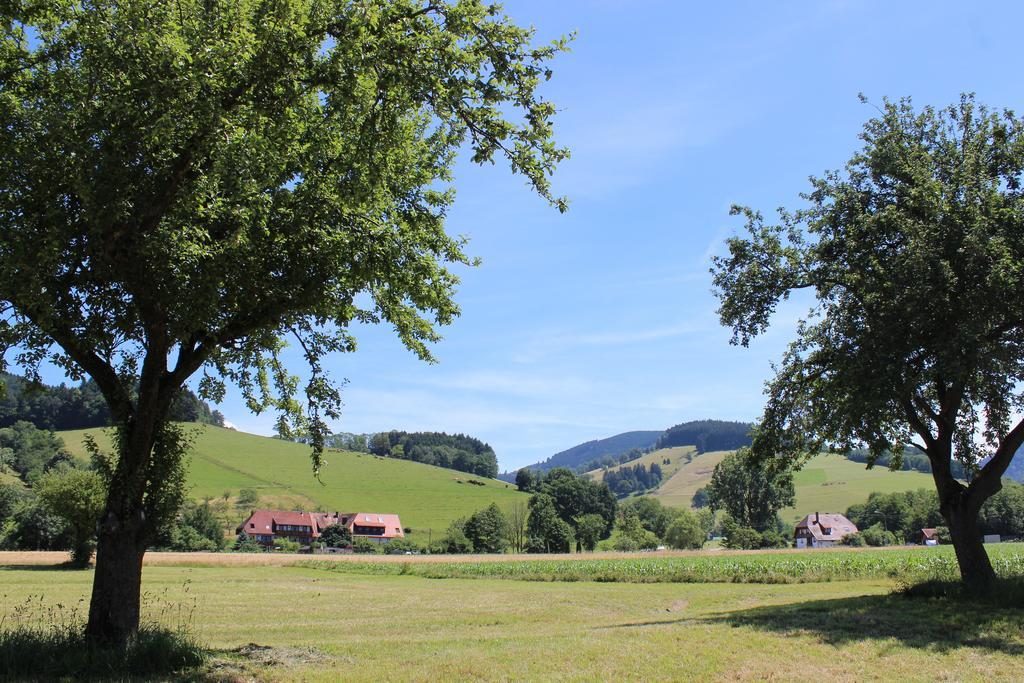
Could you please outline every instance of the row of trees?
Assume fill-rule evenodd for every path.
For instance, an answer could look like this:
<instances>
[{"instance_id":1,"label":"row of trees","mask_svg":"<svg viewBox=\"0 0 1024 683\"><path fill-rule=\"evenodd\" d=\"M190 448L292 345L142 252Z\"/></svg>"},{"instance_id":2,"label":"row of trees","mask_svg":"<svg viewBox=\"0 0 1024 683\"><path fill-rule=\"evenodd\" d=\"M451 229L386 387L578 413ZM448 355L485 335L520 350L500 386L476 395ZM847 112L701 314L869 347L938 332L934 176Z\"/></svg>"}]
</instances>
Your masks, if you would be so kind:
<instances>
[{"instance_id":1,"label":"row of trees","mask_svg":"<svg viewBox=\"0 0 1024 683\"><path fill-rule=\"evenodd\" d=\"M750 432L754 426L750 423L714 420L697 420L676 425L666 430L655 444L655 449L683 446L695 446L699 454L711 451L734 450L751 444Z\"/></svg>"},{"instance_id":2,"label":"row of trees","mask_svg":"<svg viewBox=\"0 0 1024 683\"><path fill-rule=\"evenodd\" d=\"M922 528L945 528L945 521L940 511L938 494L932 490L920 489L915 491L888 493L873 492L864 503L852 505L846 510L846 516L859 527L868 545L886 545L892 543L914 542ZM1001 490L984 502L979 513L978 524L982 534L998 534L1004 537L1015 538L1024 538L1024 485L1010 481L1005 481ZM892 534L891 541L885 534ZM944 535L949 538L947 528Z\"/></svg>"},{"instance_id":3,"label":"row of trees","mask_svg":"<svg viewBox=\"0 0 1024 683\"><path fill-rule=\"evenodd\" d=\"M393 430L372 435L368 441L368 451L376 455L404 459L457 470L484 477L493 478L498 475L498 468L496 454L490 446L476 438L461 434L450 435L442 432L408 432Z\"/></svg>"},{"instance_id":4,"label":"row of trees","mask_svg":"<svg viewBox=\"0 0 1024 683\"><path fill-rule=\"evenodd\" d=\"M7 373L0 373L3 391L0 395L0 427L8 427L19 421L27 421L44 430L62 430L81 429L110 426L111 422L110 411L96 383L88 379L75 386L50 386ZM169 408L169 420L181 422L196 422L224 427L224 416L195 395L190 389L184 387Z\"/></svg>"}]
</instances>

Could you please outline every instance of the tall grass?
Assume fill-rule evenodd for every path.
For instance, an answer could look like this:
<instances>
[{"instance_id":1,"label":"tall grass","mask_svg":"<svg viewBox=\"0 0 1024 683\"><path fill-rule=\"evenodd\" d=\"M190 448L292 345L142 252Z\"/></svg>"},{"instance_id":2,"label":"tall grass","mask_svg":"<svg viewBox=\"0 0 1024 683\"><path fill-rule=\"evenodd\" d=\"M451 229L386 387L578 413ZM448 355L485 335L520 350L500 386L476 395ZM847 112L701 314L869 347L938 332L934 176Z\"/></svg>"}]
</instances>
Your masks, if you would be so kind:
<instances>
[{"instance_id":1,"label":"tall grass","mask_svg":"<svg viewBox=\"0 0 1024 683\"><path fill-rule=\"evenodd\" d=\"M821 582L879 578L900 580L906 582L955 580L958 576L958 567L952 552L944 549L898 550L825 553L821 552L780 554L774 553L740 555L597 559L550 559L468 562L403 563L306 561L297 563L301 566L340 573L378 575L410 575L428 578L480 578L534 581L585 581L641 583L673 582L682 583L763 583L767 584ZM1003 577L1024 577L1024 553L1014 549L993 554L992 560L998 574Z\"/></svg>"},{"instance_id":2,"label":"tall grass","mask_svg":"<svg viewBox=\"0 0 1024 683\"><path fill-rule=\"evenodd\" d=\"M102 646L85 637L84 599L73 605L49 604L43 595L31 596L0 617L0 680L109 680L130 677L158 677L187 671L200 666L206 661L206 651L191 634L191 620L196 604L170 603L165 592L160 595L146 595L147 604L155 606L155 616L141 625L138 633L125 649Z\"/></svg>"}]
</instances>

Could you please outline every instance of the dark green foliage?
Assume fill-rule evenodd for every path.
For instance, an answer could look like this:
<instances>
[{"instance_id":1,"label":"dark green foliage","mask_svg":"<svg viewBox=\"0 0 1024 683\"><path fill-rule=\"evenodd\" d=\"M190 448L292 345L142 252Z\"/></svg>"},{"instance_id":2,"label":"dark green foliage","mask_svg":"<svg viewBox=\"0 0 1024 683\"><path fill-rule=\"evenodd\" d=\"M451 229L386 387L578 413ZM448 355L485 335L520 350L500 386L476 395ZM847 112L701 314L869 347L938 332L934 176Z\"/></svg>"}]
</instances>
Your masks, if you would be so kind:
<instances>
[{"instance_id":1,"label":"dark green foliage","mask_svg":"<svg viewBox=\"0 0 1024 683\"><path fill-rule=\"evenodd\" d=\"M10 520L12 524L7 531L8 537L6 542L10 549L35 550L65 550L71 547L73 535L63 519L51 513L48 508L33 494L25 497L16 505Z\"/></svg>"},{"instance_id":2,"label":"dark green foliage","mask_svg":"<svg viewBox=\"0 0 1024 683\"><path fill-rule=\"evenodd\" d=\"M938 506L938 497L935 491L920 489L915 491L888 493L871 493L865 503L852 505L846 510L846 515L862 532L871 527L877 526L882 529L895 533L900 543L915 541L918 533L924 528L931 528L944 524Z\"/></svg>"},{"instance_id":3,"label":"dark green foliage","mask_svg":"<svg viewBox=\"0 0 1024 683\"><path fill-rule=\"evenodd\" d=\"M350 531L347 527L337 524L332 524L323 529L321 533L320 540L325 546L333 548L346 548L352 546L352 536Z\"/></svg>"},{"instance_id":4,"label":"dark green foliage","mask_svg":"<svg viewBox=\"0 0 1024 683\"><path fill-rule=\"evenodd\" d=\"M980 525L983 534L999 534L1004 537L1017 538L1024 538L1024 485L1014 482L1004 482L1003 489L990 498L982 507L980 514Z\"/></svg>"},{"instance_id":5,"label":"dark green foliage","mask_svg":"<svg viewBox=\"0 0 1024 683\"><path fill-rule=\"evenodd\" d=\"M72 469L64 469L59 471L51 471L40 477L34 489L40 500L50 514L64 520L71 537L71 563L77 567L86 567L90 562L95 545L94 536L106 497L105 485L102 478L95 472Z\"/></svg>"},{"instance_id":6,"label":"dark green foliage","mask_svg":"<svg viewBox=\"0 0 1024 683\"><path fill-rule=\"evenodd\" d=\"M867 449L855 449L845 453L845 457L854 462L869 463L873 466L884 467L892 470L913 471L929 474L931 473L931 463L927 456L914 447L908 447L900 454L886 452L874 458ZM952 465L953 476L959 479L967 479L967 473L962 464L955 461Z\"/></svg>"},{"instance_id":7,"label":"dark green foliage","mask_svg":"<svg viewBox=\"0 0 1024 683\"><path fill-rule=\"evenodd\" d=\"M185 504L180 514L173 524L161 534L161 539L157 541L157 545L171 550L185 552L208 551L219 551L224 548L226 541L221 524L207 501L201 504L193 503Z\"/></svg>"},{"instance_id":8,"label":"dark green foliage","mask_svg":"<svg viewBox=\"0 0 1024 683\"><path fill-rule=\"evenodd\" d=\"M94 3L2 3L0 129L0 338L3 347L31 377L47 361L79 379L95 379L121 433L98 543L89 634L127 644L138 623L142 554L158 528L149 508L162 507L180 460L165 432L173 401L188 380L198 374L201 398L216 401L235 385L252 411L275 410L281 437L308 436L313 472L319 473L328 421L339 417L342 396L321 362L328 355L355 350L354 324L385 323L420 359L432 360L430 345L458 315L455 268L472 264L463 240L446 233L455 161L464 155L477 165L502 160L559 211L567 204L550 190L550 174L569 153L552 141L555 107L539 94L554 57L568 47L565 38L545 45L490 4L476 1L369 0L358 2L211 0L162 3L126 0ZM304 384L290 373L281 350L294 341L309 371Z\"/></svg>"},{"instance_id":9,"label":"dark green foliage","mask_svg":"<svg viewBox=\"0 0 1024 683\"><path fill-rule=\"evenodd\" d=\"M724 458L714 469L710 483L706 487L709 504L713 509L726 511L739 525L761 531L774 526L778 510L794 504L795 494L792 471L774 463L761 464L751 458L746 448Z\"/></svg>"},{"instance_id":10,"label":"dark green foliage","mask_svg":"<svg viewBox=\"0 0 1024 683\"><path fill-rule=\"evenodd\" d=\"M658 536L644 527L639 516L635 510L627 508L623 510L619 516L613 546L614 550L626 552L655 549L660 543Z\"/></svg>"},{"instance_id":11,"label":"dark green foliage","mask_svg":"<svg viewBox=\"0 0 1024 683\"><path fill-rule=\"evenodd\" d=\"M584 550L589 551L593 551L598 543L606 534L606 524L604 519L599 514L589 513L580 517L575 520L575 527L576 539L580 547Z\"/></svg>"},{"instance_id":12,"label":"dark green foliage","mask_svg":"<svg viewBox=\"0 0 1024 683\"><path fill-rule=\"evenodd\" d=\"M433 432L418 432L410 433L394 430L383 435L389 445L386 453L382 452L385 440L378 433L371 441L371 452L379 454L452 469L491 478L496 477L498 472L496 455L491 447L478 439L461 434L455 435Z\"/></svg>"},{"instance_id":13,"label":"dark green foliage","mask_svg":"<svg viewBox=\"0 0 1024 683\"><path fill-rule=\"evenodd\" d=\"M240 552L254 553L255 552L265 552L265 547L253 539L246 534L242 533L237 536L234 548L235 551Z\"/></svg>"},{"instance_id":14,"label":"dark green foliage","mask_svg":"<svg viewBox=\"0 0 1024 683\"><path fill-rule=\"evenodd\" d=\"M666 506L656 499L649 497L639 497L630 499L620 504L619 513L620 518L629 513L635 514L641 525L659 538L664 538L669 525L684 511L679 509Z\"/></svg>"},{"instance_id":15,"label":"dark green foliage","mask_svg":"<svg viewBox=\"0 0 1024 683\"><path fill-rule=\"evenodd\" d=\"M866 542L861 533L857 531L856 533L848 534L843 537L841 541L843 545L855 547L862 547L866 546Z\"/></svg>"},{"instance_id":16,"label":"dark green foliage","mask_svg":"<svg viewBox=\"0 0 1024 683\"><path fill-rule=\"evenodd\" d=\"M762 534L756 529L738 523L731 518L727 518L723 524L723 546L730 549L757 549L762 547Z\"/></svg>"},{"instance_id":17,"label":"dark green foliage","mask_svg":"<svg viewBox=\"0 0 1024 683\"><path fill-rule=\"evenodd\" d=\"M881 523L877 523L865 529L861 529L860 534L866 545L876 547L896 545L900 542L894 533L885 529Z\"/></svg>"},{"instance_id":18,"label":"dark green foliage","mask_svg":"<svg viewBox=\"0 0 1024 683\"><path fill-rule=\"evenodd\" d=\"M662 537L669 547L679 549L698 549L702 548L707 539L707 534L698 516L689 510L680 510L678 514L668 526Z\"/></svg>"},{"instance_id":19,"label":"dark green foliage","mask_svg":"<svg viewBox=\"0 0 1024 683\"><path fill-rule=\"evenodd\" d=\"M0 378L5 390L0 396L0 427L9 427L19 420L30 422L40 429L58 431L110 426L110 411L96 383L90 380L83 381L78 386L70 387L64 385L50 386L7 373L0 373ZM176 421L195 422L220 426L224 425L224 416L210 407L187 388L183 388L170 407L169 419Z\"/></svg>"},{"instance_id":20,"label":"dark green foliage","mask_svg":"<svg viewBox=\"0 0 1024 683\"><path fill-rule=\"evenodd\" d=\"M538 492L549 496L560 519L570 525L574 525L576 519L591 513L600 515L605 521L606 527L605 534L609 534L614 524L617 506L616 499L606 485L594 481L587 477L577 475L565 468L556 468L546 473L537 488Z\"/></svg>"},{"instance_id":21,"label":"dark green foliage","mask_svg":"<svg viewBox=\"0 0 1024 683\"><path fill-rule=\"evenodd\" d=\"M894 533L899 543L917 541L918 533L924 528L937 528L945 526L939 507L938 496L935 491L921 489L916 491L889 493L871 493L866 503L851 505L845 515L862 530L875 526ZM1005 481L1002 489L983 504L978 517L979 528L983 534L996 534L1010 538L1024 538L1024 485L1009 481Z\"/></svg>"},{"instance_id":22,"label":"dark green foliage","mask_svg":"<svg viewBox=\"0 0 1024 683\"><path fill-rule=\"evenodd\" d=\"M528 468L522 468L516 472L515 479L515 483L519 491L529 492L533 492L542 477L541 475Z\"/></svg>"},{"instance_id":23,"label":"dark green foliage","mask_svg":"<svg viewBox=\"0 0 1024 683\"><path fill-rule=\"evenodd\" d=\"M657 487L662 482L662 471L660 465L653 463L648 466L640 464L632 466L623 466L616 470L606 470L602 480L617 497L624 497L634 493L643 492Z\"/></svg>"},{"instance_id":24,"label":"dark green foliage","mask_svg":"<svg viewBox=\"0 0 1024 683\"><path fill-rule=\"evenodd\" d=\"M667 429L660 437L655 445L655 449L683 446L695 446L699 454L711 451L734 450L752 444L750 435L753 425L749 423L714 420L699 420L680 424Z\"/></svg>"},{"instance_id":25,"label":"dark green foliage","mask_svg":"<svg viewBox=\"0 0 1024 683\"><path fill-rule=\"evenodd\" d=\"M370 436L365 434L357 434L345 432L335 433L328 436L325 441L325 446L331 448L352 452L366 453L370 452Z\"/></svg>"},{"instance_id":26,"label":"dark green foliage","mask_svg":"<svg viewBox=\"0 0 1024 683\"><path fill-rule=\"evenodd\" d=\"M967 94L951 106L915 108L909 98L884 102L861 132L862 144L843 169L813 179L800 211L781 210L774 225L753 209L733 207L746 218L748 236L728 240L728 256L714 258L713 270L722 323L732 328L734 343L744 345L767 329L779 303L800 290L813 299L807 316L768 385L766 405L751 448L758 459L802 463L821 451L866 448L873 458L914 446L928 456L939 499L939 508L951 532L963 580L980 590L992 585L996 576L981 540L978 514L986 500L999 491L1002 479L1024 442L1024 272L1019 265L1024 255L1024 120L1009 110L989 110ZM959 462L969 475L967 484L956 479L953 464Z\"/></svg>"},{"instance_id":27,"label":"dark green foliage","mask_svg":"<svg viewBox=\"0 0 1024 683\"><path fill-rule=\"evenodd\" d=\"M30 484L34 483L43 473L60 463L73 463L64 446L63 442L52 432L40 429L25 421L20 421L0 430L0 459L24 481Z\"/></svg>"},{"instance_id":28,"label":"dark green foliage","mask_svg":"<svg viewBox=\"0 0 1024 683\"><path fill-rule=\"evenodd\" d=\"M490 506L471 515L464 525L464 533L471 543L475 553L502 553L508 546L508 522L500 509L494 502Z\"/></svg>"},{"instance_id":29,"label":"dark green foliage","mask_svg":"<svg viewBox=\"0 0 1024 683\"><path fill-rule=\"evenodd\" d=\"M419 546L413 542L403 538L396 538L382 545L383 553L387 555L400 555L413 553L418 554L421 550Z\"/></svg>"},{"instance_id":30,"label":"dark green foliage","mask_svg":"<svg viewBox=\"0 0 1024 683\"><path fill-rule=\"evenodd\" d=\"M526 545L527 552L570 552L575 541L573 530L569 523L560 517L555 505L554 499L546 493L537 493L530 500L526 534L527 538Z\"/></svg>"},{"instance_id":31,"label":"dark green foliage","mask_svg":"<svg viewBox=\"0 0 1024 683\"><path fill-rule=\"evenodd\" d=\"M692 507L697 509L701 509L709 506L710 504L709 496L705 487L700 487L693 495L691 503Z\"/></svg>"}]
</instances>

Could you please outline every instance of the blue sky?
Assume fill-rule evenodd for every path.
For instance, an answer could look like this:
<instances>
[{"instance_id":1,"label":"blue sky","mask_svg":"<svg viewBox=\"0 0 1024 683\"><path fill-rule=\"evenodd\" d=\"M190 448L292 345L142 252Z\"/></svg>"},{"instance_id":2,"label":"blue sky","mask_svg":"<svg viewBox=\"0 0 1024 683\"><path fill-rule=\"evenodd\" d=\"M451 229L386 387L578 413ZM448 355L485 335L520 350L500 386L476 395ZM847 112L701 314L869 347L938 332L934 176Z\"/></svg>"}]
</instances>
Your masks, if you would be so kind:
<instances>
[{"instance_id":1,"label":"blue sky","mask_svg":"<svg viewBox=\"0 0 1024 683\"><path fill-rule=\"evenodd\" d=\"M662 429L685 420L705 418L752 420L759 415L771 360L779 357L803 308L793 304L781 310L771 331L746 350L728 345L729 332L718 325L708 272L709 258L742 223L727 214L731 203L744 203L769 212L779 205L796 206L810 175L841 166L858 144L857 132L874 110L858 101L858 91L875 101L910 94L918 104L946 105L968 90L990 105L1022 110L1020 31L1024 6L1016 3L894 2L757 2L691 3L650 0L508 0L504 9L518 23L536 25L539 39L577 31L573 51L554 62L555 75L543 92L558 105L557 139L574 153L554 178L555 190L570 197L570 212L559 215L500 165L483 168L461 163L457 175L458 200L449 220L449 232L471 236L470 252L483 259L482 267L463 270L459 300L464 312L435 348L438 365L420 363L385 327L358 329L359 351L330 360L334 376L347 379L344 416L335 426L338 431L441 430L475 435L494 446L502 469L514 469L584 441L636 429ZM245 431L272 434L273 415L249 415L236 393L220 407L232 423Z\"/></svg>"}]
</instances>

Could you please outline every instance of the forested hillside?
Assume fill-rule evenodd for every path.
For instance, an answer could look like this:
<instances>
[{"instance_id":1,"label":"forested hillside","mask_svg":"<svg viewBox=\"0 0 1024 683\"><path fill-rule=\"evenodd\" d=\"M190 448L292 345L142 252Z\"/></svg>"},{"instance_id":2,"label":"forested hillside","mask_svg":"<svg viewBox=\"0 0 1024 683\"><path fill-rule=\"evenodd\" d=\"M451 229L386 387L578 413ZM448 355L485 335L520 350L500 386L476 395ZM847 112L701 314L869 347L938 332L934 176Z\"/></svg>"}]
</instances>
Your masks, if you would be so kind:
<instances>
[{"instance_id":1,"label":"forested hillside","mask_svg":"<svg viewBox=\"0 0 1024 683\"><path fill-rule=\"evenodd\" d=\"M0 381L3 385L3 391L0 395L0 428L8 427L19 421L29 422L41 429L57 431L108 426L110 419L109 411L96 383L87 380L76 386L35 384L22 377L6 373L0 373ZM215 410L186 388L175 402L170 414L170 420L184 422L195 422L220 426L224 426L224 416Z\"/></svg>"},{"instance_id":2,"label":"forested hillside","mask_svg":"<svg viewBox=\"0 0 1024 683\"><path fill-rule=\"evenodd\" d=\"M711 451L732 450L749 445L751 441L749 433L753 426L751 423L713 420L698 420L679 424L668 429L661 435L656 444L656 449L684 446L695 446L699 454Z\"/></svg>"},{"instance_id":3,"label":"forested hillside","mask_svg":"<svg viewBox=\"0 0 1024 683\"><path fill-rule=\"evenodd\" d=\"M368 442L369 451L374 454L448 468L494 479L498 473L497 458L493 449L487 444L475 438L461 434L450 435L442 432L408 432L393 430L372 435Z\"/></svg>"},{"instance_id":4,"label":"forested hillside","mask_svg":"<svg viewBox=\"0 0 1024 683\"><path fill-rule=\"evenodd\" d=\"M652 447L663 432L657 431L631 431L603 439L589 441L557 453L546 460L528 467L545 472L558 467L565 467L576 470L582 466L605 456L616 458L634 449L646 449ZM515 472L507 473L511 482L515 477Z\"/></svg>"}]
</instances>

